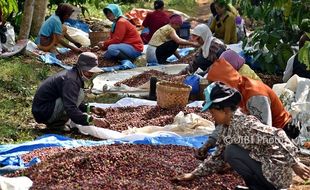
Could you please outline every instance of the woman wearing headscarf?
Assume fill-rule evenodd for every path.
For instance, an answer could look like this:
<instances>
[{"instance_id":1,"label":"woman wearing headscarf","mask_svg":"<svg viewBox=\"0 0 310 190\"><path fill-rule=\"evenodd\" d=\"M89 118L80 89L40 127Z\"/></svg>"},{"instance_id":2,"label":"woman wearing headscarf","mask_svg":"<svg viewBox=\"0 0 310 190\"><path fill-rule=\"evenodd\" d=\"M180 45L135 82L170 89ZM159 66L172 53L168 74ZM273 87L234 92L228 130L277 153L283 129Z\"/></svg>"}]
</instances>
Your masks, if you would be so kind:
<instances>
[{"instance_id":1,"label":"woman wearing headscarf","mask_svg":"<svg viewBox=\"0 0 310 190\"><path fill-rule=\"evenodd\" d=\"M111 29L110 35L109 39L105 41L99 42L99 46L100 46L102 50L107 50L104 56L105 59L109 59L121 61L124 60L128 60L133 61L142 54L143 48L143 43L140 37L139 33L134 25L130 23L127 19L125 19L119 6L115 4L109 4L103 11L105 15L109 20L113 22Z\"/></svg>"},{"instance_id":2,"label":"woman wearing headscarf","mask_svg":"<svg viewBox=\"0 0 310 190\"><path fill-rule=\"evenodd\" d=\"M192 63L191 63L183 70L178 74L182 74L193 73L199 68L204 71L208 71L207 70L216 59L218 59L222 52L226 51L226 45L220 40L214 37L213 36L208 26L204 24L198 24L193 30L191 36L192 40L197 42L200 46L200 49L196 55Z\"/></svg>"},{"instance_id":3,"label":"woman wearing headscarf","mask_svg":"<svg viewBox=\"0 0 310 190\"><path fill-rule=\"evenodd\" d=\"M160 28L165 25L169 23L169 18L168 14L164 12L164 1L160 0L156 0L155 2L154 0L154 11L150 13L148 13L144 20L142 24L142 26L149 29L149 32L147 33L142 33L141 36L142 39L145 44L149 44L148 43L155 32Z\"/></svg>"},{"instance_id":4,"label":"woman wearing headscarf","mask_svg":"<svg viewBox=\"0 0 310 190\"><path fill-rule=\"evenodd\" d=\"M217 15L215 19L212 22L210 28L211 30L214 34L214 36L224 41L225 44L230 44L237 43L237 36L236 27L235 16L230 10L229 4L227 3L223 0L215 0L214 2Z\"/></svg>"},{"instance_id":5,"label":"woman wearing headscarf","mask_svg":"<svg viewBox=\"0 0 310 190\"><path fill-rule=\"evenodd\" d=\"M299 135L300 131L299 124L293 123L291 114L285 109L280 99L271 88L260 81L251 79L247 77L241 75L234 69L232 65L228 63L225 59L221 58L216 61L210 68L207 77L207 81L212 82L219 81L233 88L235 88L242 94L242 98L240 103L240 107L242 111L246 114L252 115L259 119L263 123L271 127L283 129L289 138L294 139ZM222 129L222 125L217 125L215 129L207 141L197 152L197 158L201 159L205 158L209 149L215 146L217 139L219 134Z\"/></svg>"},{"instance_id":6,"label":"woman wearing headscarf","mask_svg":"<svg viewBox=\"0 0 310 190\"><path fill-rule=\"evenodd\" d=\"M200 46L197 42L193 42L186 40L183 39L178 36L176 31L179 30L183 22L181 16L176 14L175 14L171 16L170 15L170 19L169 24L168 24L160 28L155 32L150 41L147 48L146 55L147 63L152 64L166 64L166 62L167 58L171 56L173 54L178 55L176 51L180 44L181 45L190 45L195 47L199 47ZM179 56L176 57L180 58Z\"/></svg>"},{"instance_id":7,"label":"woman wearing headscarf","mask_svg":"<svg viewBox=\"0 0 310 190\"><path fill-rule=\"evenodd\" d=\"M235 89L221 83L216 82L211 84L204 90L205 100L205 104L202 111L209 110L216 123L221 124L223 127L218 139L217 148L214 154L206 159L192 172L183 174L175 177L174 180L179 181L192 180L197 177L209 175L222 171L225 167L226 163L243 178L246 185L252 190L267 190L284 189L288 188L292 182L292 171L305 180L310 179L310 168L300 162L297 156L298 149L290 140L282 129L271 127L261 123L256 117L241 113L237 108L242 98L240 93Z\"/></svg>"},{"instance_id":8,"label":"woman wearing headscarf","mask_svg":"<svg viewBox=\"0 0 310 190\"><path fill-rule=\"evenodd\" d=\"M251 78L252 79L261 81L261 80L253 70L246 64L245 63L245 59L236 53L235 51L231 50L227 50L221 54L220 58L223 58L234 67L234 69L238 71L240 75Z\"/></svg>"},{"instance_id":9,"label":"woman wearing headscarf","mask_svg":"<svg viewBox=\"0 0 310 190\"><path fill-rule=\"evenodd\" d=\"M76 41L69 36L66 31L67 30L65 26L63 24L71 15L74 11L73 7L69 4L65 3L61 3L57 8L54 14L47 19L43 24L40 29L39 34L36 40L36 44L38 45L38 48L44 51L54 51L56 46L59 44L72 50L77 53L81 53L82 52L81 48L80 50L81 44ZM74 44L76 46L73 46L65 42L63 38L67 39L68 40Z\"/></svg>"}]
</instances>

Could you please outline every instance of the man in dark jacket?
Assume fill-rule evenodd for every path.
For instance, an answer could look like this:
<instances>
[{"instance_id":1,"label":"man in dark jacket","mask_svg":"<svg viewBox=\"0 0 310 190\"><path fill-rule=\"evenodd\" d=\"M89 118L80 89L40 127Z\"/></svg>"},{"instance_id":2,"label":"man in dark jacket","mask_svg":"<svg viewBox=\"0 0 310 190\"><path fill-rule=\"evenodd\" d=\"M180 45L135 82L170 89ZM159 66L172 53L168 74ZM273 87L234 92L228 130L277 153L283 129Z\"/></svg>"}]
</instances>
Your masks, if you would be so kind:
<instances>
[{"instance_id":1,"label":"man in dark jacket","mask_svg":"<svg viewBox=\"0 0 310 190\"><path fill-rule=\"evenodd\" d=\"M32 114L37 122L46 124L48 128L68 130L69 128L65 125L70 118L75 124L84 125L91 125L92 123L97 126L106 127L110 125L105 119L97 117L91 114L91 112L101 117L105 115L104 110L98 107L93 107L88 104L82 103L84 99L84 81L89 80L96 74L103 71L97 67L98 63L98 59L96 55L90 52L85 52L80 54L77 62L71 70L65 70L46 79L38 88L34 97L32 107Z\"/></svg>"}]
</instances>

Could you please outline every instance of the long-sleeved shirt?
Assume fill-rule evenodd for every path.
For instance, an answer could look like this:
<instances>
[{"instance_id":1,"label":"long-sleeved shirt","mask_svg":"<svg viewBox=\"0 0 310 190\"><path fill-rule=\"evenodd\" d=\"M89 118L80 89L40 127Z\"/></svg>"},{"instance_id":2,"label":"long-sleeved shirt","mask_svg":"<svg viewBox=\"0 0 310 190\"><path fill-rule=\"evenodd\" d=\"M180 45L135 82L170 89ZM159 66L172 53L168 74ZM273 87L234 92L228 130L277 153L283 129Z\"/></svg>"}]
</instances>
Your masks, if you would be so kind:
<instances>
[{"instance_id":1,"label":"long-sleeved shirt","mask_svg":"<svg viewBox=\"0 0 310 190\"><path fill-rule=\"evenodd\" d=\"M142 24L144 27L149 28L149 32L148 34L144 36L144 42L147 43L148 43L155 32L160 28L165 25L169 23L169 16L164 11L160 10L155 10L154 12L150 13L148 13L144 20Z\"/></svg>"},{"instance_id":2,"label":"long-sleeved shirt","mask_svg":"<svg viewBox=\"0 0 310 190\"><path fill-rule=\"evenodd\" d=\"M104 42L104 49L108 48L108 46L112 44L116 44L123 43L128 44L134 47L136 51L142 52L143 50L143 43L138 31L137 31L136 27L123 17L121 17L117 20L116 25L114 30L115 31L110 33L110 39Z\"/></svg>"},{"instance_id":3,"label":"long-sleeved shirt","mask_svg":"<svg viewBox=\"0 0 310 190\"><path fill-rule=\"evenodd\" d=\"M46 123L53 113L56 99L61 98L63 102L64 108L67 114L72 121L77 124L84 125L88 125L87 119L88 115L83 113L87 110L87 106L83 103L79 106L77 106L77 103L80 90L84 87L84 83L79 74L78 70L75 68L63 71L46 79L41 84L38 88L33 100L32 108L32 112L34 117L37 122L42 123Z\"/></svg>"},{"instance_id":4,"label":"long-sleeved shirt","mask_svg":"<svg viewBox=\"0 0 310 190\"><path fill-rule=\"evenodd\" d=\"M226 145L235 144L249 151L250 151L250 157L262 164L262 169L264 177L276 187L279 188L287 188L291 184L292 176L292 171L291 167L298 162L296 155L298 148L291 142L282 129L274 128L268 126L261 123L256 117L244 114L237 110L232 117L229 126L223 126L218 139L216 152L197 167L192 173L197 176L201 176L206 175L220 171L223 167L225 163L223 159L223 155Z\"/></svg>"},{"instance_id":5,"label":"long-sleeved shirt","mask_svg":"<svg viewBox=\"0 0 310 190\"><path fill-rule=\"evenodd\" d=\"M214 62L210 67L207 77L208 81L219 81L225 83L225 84L237 89L242 95L240 106L245 113L254 115L261 119L261 121L268 125L278 128L282 128L286 126L291 120L291 116L285 109L282 103L273 90L262 82L257 80L254 80L244 76L241 76L228 62L221 58Z\"/></svg>"},{"instance_id":6,"label":"long-sleeved shirt","mask_svg":"<svg viewBox=\"0 0 310 190\"><path fill-rule=\"evenodd\" d=\"M210 28L213 33L214 31L214 36L220 39L224 40L224 43L227 44L237 43L237 35L236 28L235 17L232 13L228 12L224 15L223 20L222 18L218 19L217 18L212 21Z\"/></svg>"}]
</instances>

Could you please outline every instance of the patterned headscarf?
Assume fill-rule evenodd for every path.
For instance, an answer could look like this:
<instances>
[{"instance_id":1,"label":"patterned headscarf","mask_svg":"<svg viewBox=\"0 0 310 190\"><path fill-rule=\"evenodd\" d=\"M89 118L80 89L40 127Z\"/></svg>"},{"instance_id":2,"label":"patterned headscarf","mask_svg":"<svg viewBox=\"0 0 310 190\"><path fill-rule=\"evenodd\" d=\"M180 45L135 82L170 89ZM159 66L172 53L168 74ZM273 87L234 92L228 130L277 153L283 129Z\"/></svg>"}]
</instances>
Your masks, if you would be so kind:
<instances>
[{"instance_id":1,"label":"patterned headscarf","mask_svg":"<svg viewBox=\"0 0 310 190\"><path fill-rule=\"evenodd\" d=\"M116 23L119 17L123 16L122 10L120 8L117 4L110 4L105 8L104 7L103 11L106 16L108 11L109 11L113 12L112 13L115 17L116 18L112 25L111 30L112 34L114 32L116 25Z\"/></svg>"},{"instance_id":2,"label":"patterned headscarf","mask_svg":"<svg viewBox=\"0 0 310 190\"><path fill-rule=\"evenodd\" d=\"M216 108L221 109L227 107L235 107L240 103L241 99L241 95L239 91L224 84L225 83L217 82L212 82L204 91L205 99L205 103L203 107L202 111L205 111L211 108Z\"/></svg>"},{"instance_id":3,"label":"patterned headscarf","mask_svg":"<svg viewBox=\"0 0 310 190\"><path fill-rule=\"evenodd\" d=\"M207 25L203 24L199 24L193 29L192 34L196 35L202 38L204 42L202 49L203 57L206 58L209 56L209 51L211 43L214 38L211 31Z\"/></svg>"}]
</instances>

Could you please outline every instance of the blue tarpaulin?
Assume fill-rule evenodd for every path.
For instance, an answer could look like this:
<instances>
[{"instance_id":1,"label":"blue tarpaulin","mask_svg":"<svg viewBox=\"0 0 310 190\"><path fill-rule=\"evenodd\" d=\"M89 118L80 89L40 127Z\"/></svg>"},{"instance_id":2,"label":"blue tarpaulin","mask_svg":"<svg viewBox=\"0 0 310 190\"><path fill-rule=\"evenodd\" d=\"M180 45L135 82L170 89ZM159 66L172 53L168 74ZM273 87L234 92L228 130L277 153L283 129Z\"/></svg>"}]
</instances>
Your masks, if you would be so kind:
<instances>
[{"instance_id":1,"label":"blue tarpaulin","mask_svg":"<svg viewBox=\"0 0 310 190\"><path fill-rule=\"evenodd\" d=\"M186 48L180 48L177 50L180 56L182 57L187 56L190 52L194 50L196 48L190 47ZM167 62L174 62L178 60L178 59L175 55L171 55L171 56L167 58Z\"/></svg>"},{"instance_id":2,"label":"blue tarpaulin","mask_svg":"<svg viewBox=\"0 0 310 190\"><path fill-rule=\"evenodd\" d=\"M162 145L169 145L167 144L187 146L198 148L208 139L208 136L183 137L165 136L151 137L147 137L142 140L134 140L130 141L126 140L104 140L100 141L84 140L78 140L69 138L64 136L52 134L48 134L40 137L33 141L26 142L21 144L16 144L0 145L0 165L3 166L0 170L0 174L10 171L23 168L28 167L41 161L37 158L33 158L29 163L25 163L21 158L21 155L41 148L56 147L63 147L70 148L82 146L86 146L105 145L126 143L139 144Z\"/></svg>"},{"instance_id":3,"label":"blue tarpaulin","mask_svg":"<svg viewBox=\"0 0 310 190\"><path fill-rule=\"evenodd\" d=\"M65 69L70 69L73 67L62 63L59 59L57 59L55 54L51 53L47 53L45 54L40 55L40 59L45 63L53 65L54 64L59 66Z\"/></svg>"},{"instance_id":4,"label":"blue tarpaulin","mask_svg":"<svg viewBox=\"0 0 310 190\"><path fill-rule=\"evenodd\" d=\"M48 53L40 55L41 62L42 61L45 63L54 65L52 64L54 64L59 66L65 69L71 69L72 67L72 66L64 64L58 59L54 53ZM117 65L109 67L101 67L99 68L106 72L112 72L118 70L123 70L135 68L137 67L135 64L128 60L122 60L119 65ZM56 49L62 53L65 53L67 48Z\"/></svg>"},{"instance_id":5,"label":"blue tarpaulin","mask_svg":"<svg viewBox=\"0 0 310 190\"><path fill-rule=\"evenodd\" d=\"M68 26L76 28L82 30L84 32L88 33L90 32L89 27L87 24L82 21L78 20L70 19L70 18L66 20L64 24L68 25Z\"/></svg>"},{"instance_id":6,"label":"blue tarpaulin","mask_svg":"<svg viewBox=\"0 0 310 190\"><path fill-rule=\"evenodd\" d=\"M112 72L118 70L125 70L134 68L138 67L135 64L128 60L122 60L119 65L117 65L109 67L101 67L101 69L102 69L106 72Z\"/></svg>"}]
</instances>

